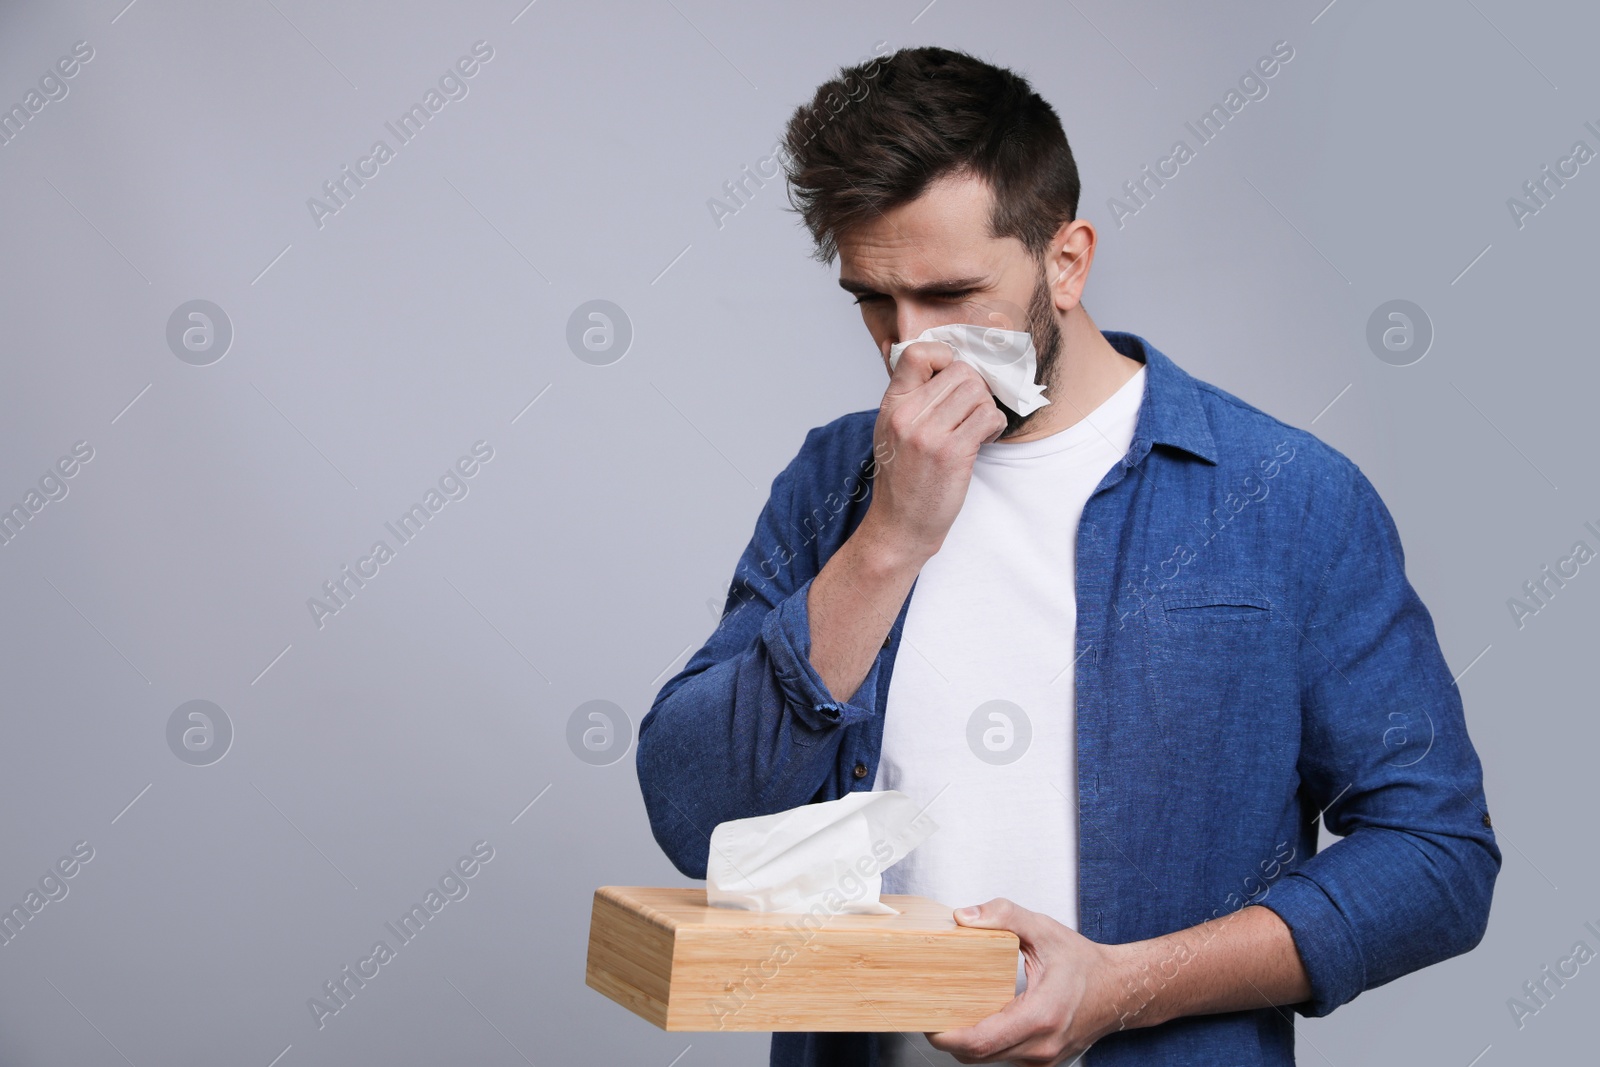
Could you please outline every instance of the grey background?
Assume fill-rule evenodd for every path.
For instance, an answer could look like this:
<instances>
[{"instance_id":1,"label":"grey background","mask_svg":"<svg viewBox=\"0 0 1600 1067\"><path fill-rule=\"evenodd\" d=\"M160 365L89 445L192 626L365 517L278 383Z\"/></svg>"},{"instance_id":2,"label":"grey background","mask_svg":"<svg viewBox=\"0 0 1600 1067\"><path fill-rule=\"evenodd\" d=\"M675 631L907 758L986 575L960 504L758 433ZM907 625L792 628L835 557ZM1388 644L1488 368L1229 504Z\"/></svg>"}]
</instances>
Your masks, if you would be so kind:
<instances>
[{"instance_id":1,"label":"grey background","mask_svg":"<svg viewBox=\"0 0 1600 1067\"><path fill-rule=\"evenodd\" d=\"M1138 331L1188 369L1336 445L1367 470L1392 510L1464 698L1506 860L1483 945L1299 1027L1302 1063L1561 1063L1591 1052L1600 974L1589 966L1519 1031L1505 1003L1600 921L1600 869L1593 844L1594 646L1600 566L1589 566L1519 630L1506 603L1600 521L1594 426L1594 260L1600 163L1591 163L1520 230L1505 203L1600 121L1592 6L1496 1L1175 4L739 4L692 0L348 4L111 2L6 4L0 17L0 102L9 107L81 39L95 56L0 154L4 345L0 503L9 508L80 439L95 456L0 554L6 759L0 782L0 900L9 908L80 839L96 855L0 954L0 1062L22 1064L630 1063L661 1066L765 1063L767 1036L659 1033L582 984L590 894L598 884L681 884L650 836L628 750L596 767L568 748L568 717L587 700L611 700L636 724L661 684L704 639L769 486L812 425L879 403L885 375L864 328L771 182L718 228L706 201L771 150L791 109L837 68L889 48L936 42L1018 69L1059 109L1084 177L1083 213L1102 235L1086 305L1101 328ZM319 1031L305 1003L480 838L496 849L469 889ZM495 449L469 488L319 630L305 605L479 439ZM479 39L495 54L426 128L319 230L305 204ZM1144 209L1118 229L1106 202L1282 39L1296 56ZM1437 332L1424 360L1396 368L1367 349L1367 317L1392 298L1419 303ZM196 368L167 349L168 316L194 298L222 306L236 333L225 359ZM167 747L168 716L197 698L224 708L235 737L220 763L188 766ZM567 348L568 316L591 298L623 307L635 334L623 359L596 367Z\"/></svg>"}]
</instances>

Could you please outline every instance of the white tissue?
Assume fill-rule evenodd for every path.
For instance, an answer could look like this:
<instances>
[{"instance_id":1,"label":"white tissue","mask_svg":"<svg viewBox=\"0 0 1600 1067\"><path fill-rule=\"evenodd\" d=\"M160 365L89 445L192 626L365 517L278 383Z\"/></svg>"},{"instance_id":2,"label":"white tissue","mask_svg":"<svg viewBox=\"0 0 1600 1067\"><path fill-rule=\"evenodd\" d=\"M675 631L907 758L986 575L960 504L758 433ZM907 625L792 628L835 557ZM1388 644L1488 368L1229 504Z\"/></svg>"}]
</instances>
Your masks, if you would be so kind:
<instances>
[{"instance_id":1,"label":"white tissue","mask_svg":"<svg viewBox=\"0 0 1600 1067\"><path fill-rule=\"evenodd\" d=\"M895 910L880 901L881 872L903 857L939 827L902 791L853 791L836 800L805 805L769 815L721 822L711 833L707 875L707 903L714 906L794 914L810 912L819 905L830 913L897 914Z\"/></svg>"},{"instance_id":2,"label":"white tissue","mask_svg":"<svg viewBox=\"0 0 1600 1067\"><path fill-rule=\"evenodd\" d=\"M953 323L927 328L916 338L891 345L889 357L891 373L908 344L924 341L942 341L952 348L958 360L969 363L978 371L998 400L1018 415L1025 416L1050 402L1045 396L1043 387L1036 384L1037 356L1030 333L971 324Z\"/></svg>"}]
</instances>

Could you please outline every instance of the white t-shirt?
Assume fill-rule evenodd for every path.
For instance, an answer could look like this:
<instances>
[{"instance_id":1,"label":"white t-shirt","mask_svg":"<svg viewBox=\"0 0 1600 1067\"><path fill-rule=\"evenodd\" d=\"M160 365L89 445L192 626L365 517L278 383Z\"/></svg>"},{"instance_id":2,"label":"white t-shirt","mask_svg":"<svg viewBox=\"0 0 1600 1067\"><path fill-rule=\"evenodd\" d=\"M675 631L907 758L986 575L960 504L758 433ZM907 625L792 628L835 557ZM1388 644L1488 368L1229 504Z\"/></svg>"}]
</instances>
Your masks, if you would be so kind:
<instances>
[{"instance_id":1,"label":"white t-shirt","mask_svg":"<svg viewBox=\"0 0 1600 1067\"><path fill-rule=\"evenodd\" d=\"M938 552L923 566L910 603L890 682L881 752L873 789L899 789L925 808L939 828L905 858L883 872L883 892L920 894L957 908L1003 896L1076 929L1077 788L1075 742L1075 544L1082 509L1095 488L1130 447L1143 397L1146 370L1142 368L1112 396L1073 426L1039 440L981 445L963 506ZM885 1055L905 1050L908 1043L884 1035ZM937 1057L918 1034L913 1036L920 1050ZM1019 956L1017 991L1026 985Z\"/></svg>"}]
</instances>

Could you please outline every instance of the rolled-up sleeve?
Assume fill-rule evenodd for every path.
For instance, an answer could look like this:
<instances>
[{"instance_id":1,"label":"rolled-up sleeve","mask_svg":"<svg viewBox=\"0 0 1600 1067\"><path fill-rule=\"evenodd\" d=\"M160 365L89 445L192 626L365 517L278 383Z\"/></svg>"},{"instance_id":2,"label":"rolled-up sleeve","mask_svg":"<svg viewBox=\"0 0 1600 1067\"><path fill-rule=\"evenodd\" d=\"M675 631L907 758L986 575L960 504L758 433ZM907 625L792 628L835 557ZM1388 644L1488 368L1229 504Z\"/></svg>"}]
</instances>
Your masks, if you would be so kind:
<instances>
[{"instance_id":1,"label":"rolled-up sleeve","mask_svg":"<svg viewBox=\"0 0 1600 1067\"><path fill-rule=\"evenodd\" d=\"M1369 480L1353 466L1343 473L1340 504L1326 521L1343 525L1309 581L1299 649L1303 730L1299 768L1304 794L1339 840L1287 872L1261 902L1289 925L1313 993L1296 1011L1320 1017L1366 990L1470 949L1482 939L1501 858L1489 821L1479 759L1467 734L1460 694L1440 649L1431 617L1406 577L1402 550L1393 520Z\"/></svg>"},{"instance_id":2,"label":"rolled-up sleeve","mask_svg":"<svg viewBox=\"0 0 1600 1067\"><path fill-rule=\"evenodd\" d=\"M815 544L804 542L793 521L808 451L819 431L812 430L797 457L777 477L738 565L722 617L715 631L679 672L662 687L641 724L635 764L654 837L678 869L691 878L704 878L711 831L719 822L785 810L811 801L833 772L842 730L873 715L882 658L877 659L851 700L836 700L810 662L809 589L820 567Z\"/></svg>"}]
</instances>

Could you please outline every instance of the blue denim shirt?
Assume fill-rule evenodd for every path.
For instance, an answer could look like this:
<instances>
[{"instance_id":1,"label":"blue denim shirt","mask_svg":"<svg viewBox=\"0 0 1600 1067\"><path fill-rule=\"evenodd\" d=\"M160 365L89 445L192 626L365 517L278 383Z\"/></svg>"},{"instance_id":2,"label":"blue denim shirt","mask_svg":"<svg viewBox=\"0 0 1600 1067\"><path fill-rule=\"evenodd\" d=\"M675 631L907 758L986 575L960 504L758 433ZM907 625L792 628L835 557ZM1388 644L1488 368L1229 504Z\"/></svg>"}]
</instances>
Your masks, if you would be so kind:
<instances>
[{"instance_id":1,"label":"blue denim shirt","mask_svg":"<svg viewBox=\"0 0 1600 1067\"><path fill-rule=\"evenodd\" d=\"M1340 452L1186 372L1135 333L1104 331L1113 347L1146 365L1146 389L1131 447L1099 484L1083 510L1076 546L1079 932L1100 943L1124 943L1173 932L1259 902L1286 921L1309 976L1312 997L1292 1010L1320 1017L1367 989L1472 948L1482 939L1501 856L1489 823L1479 760L1465 730L1462 704L1427 611L1406 578L1397 530L1368 478ZM914 584L871 671L849 700L829 692L811 664L807 598L812 580L867 513L874 470L874 409L850 413L809 431L798 454L774 480L713 635L663 687L640 726L636 766L654 837L683 875L704 878L711 830L721 821L763 815L873 786L892 671ZM1106 1036L1087 1054L1089 1064L1292 1065L1292 1012L1267 1009L1184 1018ZM877 1067L879 1034L775 1033L773 1067ZM1318 820L1341 839L1317 851Z\"/></svg>"}]
</instances>

